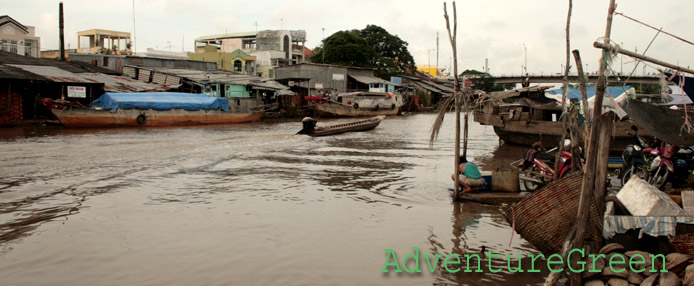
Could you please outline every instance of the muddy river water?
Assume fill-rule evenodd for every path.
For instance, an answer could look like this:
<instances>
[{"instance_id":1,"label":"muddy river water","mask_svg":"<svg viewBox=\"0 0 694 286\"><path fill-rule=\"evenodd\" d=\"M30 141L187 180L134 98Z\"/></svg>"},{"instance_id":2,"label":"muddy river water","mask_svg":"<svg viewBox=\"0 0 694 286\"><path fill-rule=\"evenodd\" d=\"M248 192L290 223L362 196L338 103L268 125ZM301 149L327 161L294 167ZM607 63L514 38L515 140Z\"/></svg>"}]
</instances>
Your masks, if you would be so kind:
<instances>
[{"instance_id":1,"label":"muddy river water","mask_svg":"<svg viewBox=\"0 0 694 286\"><path fill-rule=\"evenodd\" d=\"M382 273L388 249L393 249L400 261L416 247L424 254L479 253L484 249L501 254L525 255L539 252L511 230L496 207L467 203L453 203L447 190L453 166L454 116L449 113L438 140L429 148L429 131L436 115L422 114L387 118L373 131L314 138L294 134L301 128L298 122L268 123L206 127L93 130L68 130L57 127L0 128L0 285L416 285L439 284L484 285L534 285L543 281L543 273L449 273L445 270L427 271L426 262L420 261L421 273ZM522 156L522 147L500 145L492 129L471 123L468 158L485 170L508 166L509 162Z\"/></svg>"}]
</instances>

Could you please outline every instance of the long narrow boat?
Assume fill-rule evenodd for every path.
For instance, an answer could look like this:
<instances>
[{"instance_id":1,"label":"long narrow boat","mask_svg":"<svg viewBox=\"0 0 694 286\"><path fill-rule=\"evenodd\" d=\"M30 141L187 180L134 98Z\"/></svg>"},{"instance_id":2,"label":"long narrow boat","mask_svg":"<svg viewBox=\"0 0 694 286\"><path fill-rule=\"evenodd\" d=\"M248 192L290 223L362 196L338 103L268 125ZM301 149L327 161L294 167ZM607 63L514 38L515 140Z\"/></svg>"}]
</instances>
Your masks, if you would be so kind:
<instances>
[{"instance_id":1,"label":"long narrow boat","mask_svg":"<svg viewBox=\"0 0 694 286\"><path fill-rule=\"evenodd\" d=\"M92 103L91 107L82 107L67 104L63 102L44 99L42 101L65 127L70 128L138 127L150 127L236 124L259 121L262 115L262 111L252 111L256 100L249 98L235 99L232 105L226 98L211 97L203 94L160 92L158 93L106 93Z\"/></svg>"},{"instance_id":2,"label":"long narrow boat","mask_svg":"<svg viewBox=\"0 0 694 286\"><path fill-rule=\"evenodd\" d=\"M296 134L305 134L313 137L333 135L348 132L365 131L373 129L379 125L380 123L386 116L382 115L363 120L327 126L315 127L316 119L306 118L301 122L304 123L304 128Z\"/></svg>"}]
</instances>

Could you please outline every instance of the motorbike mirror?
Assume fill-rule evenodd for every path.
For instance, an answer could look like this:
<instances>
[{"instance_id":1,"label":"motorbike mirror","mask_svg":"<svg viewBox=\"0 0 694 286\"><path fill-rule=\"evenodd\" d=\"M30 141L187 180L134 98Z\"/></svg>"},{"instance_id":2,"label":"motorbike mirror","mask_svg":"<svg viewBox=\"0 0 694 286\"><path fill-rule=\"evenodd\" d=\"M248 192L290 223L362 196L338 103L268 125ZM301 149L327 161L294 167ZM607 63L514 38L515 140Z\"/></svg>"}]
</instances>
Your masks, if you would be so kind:
<instances>
[{"instance_id":1,"label":"motorbike mirror","mask_svg":"<svg viewBox=\"0 0 694 286\"><path fill-rule=\"evenodd\" d=\"M633 131L638 132L638 127L634 125L632 125L631 128Z\"/></svg>"}]
</instances>

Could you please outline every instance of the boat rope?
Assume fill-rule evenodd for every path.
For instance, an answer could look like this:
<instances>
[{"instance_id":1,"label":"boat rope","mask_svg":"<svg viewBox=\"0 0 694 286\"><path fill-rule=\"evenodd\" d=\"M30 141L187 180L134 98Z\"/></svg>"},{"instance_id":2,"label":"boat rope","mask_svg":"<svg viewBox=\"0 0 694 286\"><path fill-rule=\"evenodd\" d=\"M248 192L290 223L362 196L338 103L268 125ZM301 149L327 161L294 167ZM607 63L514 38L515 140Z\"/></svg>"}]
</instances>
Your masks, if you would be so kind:
<instances>
[{"instance_id":1,"label":"boat rope","mask_svg":"<svg viewBox=\"0 0 694 286\"><path fill-rule=\"evenodd\" d=\"M515 213L514 208L515 207L511 206L512 216L512 232L511 237L509 243L509 247L510 247L512 242L515 231Z\"/></svg>"},{"instance_id":2,"label":"boat rope","mask_svg":"<svg viewBox=\"0 0 694 286\"><path fill-rule=\"evenodd\" d=\"M684 90L685 80L685 76L680 73L680 71L676 71L668 80L671 81L677 76L679 76L679 84L678 82L679 87L682 92L682 97L684 109L684 113L685 115L681 118L685 120L680 130L680 136L682 136L684 130L689 134L694 133L694 127L691 122L688 112L687 104L686 103L685 96L689 97Z\"/></svg>"},{"instance_id":3,"label":"boat rope","mask_svg":"<svg viewBox=\"0 0 694 286\"><path fill-rule=\"evenodd\" d=\"M654 27L635 19L631 17L627 16L622 13L618 12L615 12L614 15L617 15L622 16L628 19L638 23L655 30L660 31L661 31L667 35L668 35L686 43L692 45L694 45L694 43L691 42L675 35L661 30L663 29L658 29Z\"/></svg>"}]
</instances>

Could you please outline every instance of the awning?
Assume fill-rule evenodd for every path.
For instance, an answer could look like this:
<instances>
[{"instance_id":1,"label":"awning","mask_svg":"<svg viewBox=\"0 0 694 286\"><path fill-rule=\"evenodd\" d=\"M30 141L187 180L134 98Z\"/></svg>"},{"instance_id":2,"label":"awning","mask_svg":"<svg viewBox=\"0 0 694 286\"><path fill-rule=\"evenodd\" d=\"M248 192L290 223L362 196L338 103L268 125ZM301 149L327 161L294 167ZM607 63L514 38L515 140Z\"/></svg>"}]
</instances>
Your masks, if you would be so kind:
<instances>
[{"instance_id":1,"label":"awning","mask_svg":"<svg viewBox=\"0 0 694 286\"><path fill-rule=\"evenodd\" d=\"M375 82L389 82L387 81L373 76L353 75L347 75L350 77L361 83L368 84Z\"/></svg>"}]
</instances>

